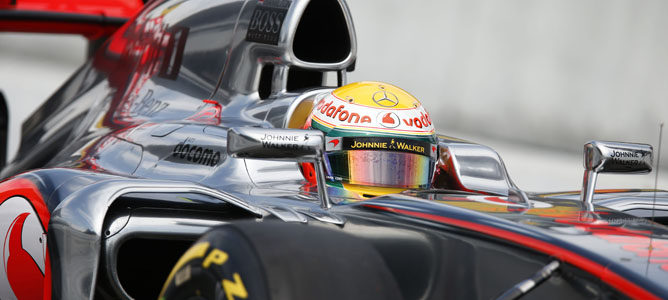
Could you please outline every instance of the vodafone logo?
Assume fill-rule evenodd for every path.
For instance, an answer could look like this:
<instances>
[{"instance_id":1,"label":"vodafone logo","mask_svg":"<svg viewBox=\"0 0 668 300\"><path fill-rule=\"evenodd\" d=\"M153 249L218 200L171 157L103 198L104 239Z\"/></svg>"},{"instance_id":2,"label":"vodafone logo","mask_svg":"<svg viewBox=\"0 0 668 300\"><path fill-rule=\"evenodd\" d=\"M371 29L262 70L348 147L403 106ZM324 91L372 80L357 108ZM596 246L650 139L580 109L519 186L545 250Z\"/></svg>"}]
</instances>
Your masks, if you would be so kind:
<instances>
[{"instance_id":1,"label":"vodafone logo","mask_svg":"<svg viewBox=\"0 0 668 300\"><path fill-rule=\"evenodd\" d=\"M316 111L320 113L320 116L325 116L339 122L351 124L366 123L371 123L371 118L367 115L358 113L351 110L349 111L344 104L338 105L339 106L334 105L332 100L328 101L330 102L321 101L316 110Z\"/></svg>"},{"instance_id":2,"label":"vodafone logo","mask_svg":"<svg viewBox=\"0 0 668 300\"><path fill-rule=\"evenodd\" d=\"M403 123L404 122L406 126L418 128L429 127L432 125L431 119L430 119L429 115L421 111L418 117L403 119Z\"/></svg>"},{"instance_id":3,"label":"vodafone logo","mask_svg":"<svg viewBox=\"0 0 668 300\"><path fill-rule=\"evenodd\" d=\"M377 122L382 126L388 128L395 128L401 125L401 121L399 117L395 113L386 111L384 112L380 112L377 117Z\"/></svg>"},{"instance_id":4,"label":"vodafone logo","mask_svg":"<svg viewBox=\"0 0 668 300\"><path fill-rule=\"evenodd\" d=\"M368 129L382 132L384 131L405 134L419 134L423 135L430 134L434 132L432 121L426 111L419 105L409 107L393 108L383 108L358 104L330 95L319 101L312 113L312 120L322 125L330 128L335 127L350 128L362 130ZM377 96L383 96L384 95L381 91ZM335 146L333 143L326 146ZM388 98L392 98L392 96L388 94Z\"/></svg>"}]
</instances>

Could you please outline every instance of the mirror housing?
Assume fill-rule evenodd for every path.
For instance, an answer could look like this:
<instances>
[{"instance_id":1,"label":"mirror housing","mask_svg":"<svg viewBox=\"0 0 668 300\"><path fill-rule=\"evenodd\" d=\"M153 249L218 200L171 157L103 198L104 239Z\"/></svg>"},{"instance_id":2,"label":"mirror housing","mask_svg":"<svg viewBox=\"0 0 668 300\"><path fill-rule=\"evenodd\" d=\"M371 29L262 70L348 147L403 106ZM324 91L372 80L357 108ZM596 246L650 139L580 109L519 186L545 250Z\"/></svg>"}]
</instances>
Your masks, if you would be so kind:
<instances>
[{"instance_id":1,"label":"mirror housing","mask_svg":"<svg viewBox=\"0 0 668 300\"><path fill-rule=\"evenodd\" d=\"M585 170L583 178L583 186L581 194L581 199L587 206L588 210L593 210L593 206L592 202L598 173L631 173L638 174L651 172L652 168L653 150L651 145L643 144L612 142L596 141L590 141L584 145L584 164Z\"/></svg>"},{"instance_id":2,"label":"mirror housing","mask_svg":"<svg viewBox=\"0 0 668 300\"><path fill-rule=\"evenodd\" d=\"M248 127L236 127L228 130L227 141L227 151L230 157L297 161L298 162L313 162L315 167L318 192L322 208L331 208L331 202L327 193L324 170L325 138L323 132L315 130L266 128Z\"/></svg>"},{"instance_id":3,"label":"mirror housing","mask_svg":"<svg viewBox=\"0 0 668 300\"><path fill-rule=\"evenodd\" d=\"M460 190L481 192L507 196L511 190L518 189L509 177L505 166L500 156L492 149L486 146L468 143L451 143L439 142L439 160L437 165L444 170L436 175L433 183L436 188L456 189Z\"/></svg>"}]
</instances>

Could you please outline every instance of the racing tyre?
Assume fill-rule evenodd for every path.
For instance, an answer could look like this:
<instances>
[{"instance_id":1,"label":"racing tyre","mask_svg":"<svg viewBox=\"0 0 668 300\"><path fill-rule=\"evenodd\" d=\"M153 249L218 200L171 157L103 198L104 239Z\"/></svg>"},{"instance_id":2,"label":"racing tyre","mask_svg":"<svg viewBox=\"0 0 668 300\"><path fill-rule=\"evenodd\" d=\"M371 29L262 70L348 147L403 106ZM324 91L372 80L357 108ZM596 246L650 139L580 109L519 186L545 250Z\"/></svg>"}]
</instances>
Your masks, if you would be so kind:
<instances>
[{"instance_id":1,"label":"racing tyre","mask_svg":"<svg viewBox=\"0 0 668 300\"><path fill-rule=\"evenodd\" d=\"M309 299L401 299L401 295L395 280L377 251L367 242L338 230L309 225L278 222L254 222L250 221L225 225L211 230L197 241L181 258L173 269L161 293L160 299Z\"/></svg>"}]
</instances>

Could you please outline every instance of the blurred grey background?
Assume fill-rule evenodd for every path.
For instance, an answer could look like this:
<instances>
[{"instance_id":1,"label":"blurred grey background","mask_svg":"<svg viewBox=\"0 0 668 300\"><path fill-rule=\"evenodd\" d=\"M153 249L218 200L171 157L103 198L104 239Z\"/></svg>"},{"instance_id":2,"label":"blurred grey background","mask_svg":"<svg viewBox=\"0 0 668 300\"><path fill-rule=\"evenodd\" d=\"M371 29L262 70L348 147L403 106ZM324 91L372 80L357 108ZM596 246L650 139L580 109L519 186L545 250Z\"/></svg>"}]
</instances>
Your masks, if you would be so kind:
<instances>
[{"instance_id":1,"label":"blurred grey background","mask_svg":"<svg viewBox=\"0 0 668 300\"><path fill-rule=\"evenodd\" d=\"M668 122L668 1L662 0L428 0L416 1L394 0L348 0L356 28L358 47L357 70L349 75L349 81L376 80L396 84L419 98L431 114L439 133L467 139L491 146L502 156L514 181L522 188L531 191L579 190L582 183L582 149L585 142L594 139L647 143L657 147L659 122ZM10 104L10 131L9 158L13 157L17 149L21 122L75 71L85 58L85 39L75 36L54 36L0 33L0 87ZM597 188L654 188L655 171L648 175L600 175ZM664 133L659 188L668 189L668 133Z\"/></svg>"}]
</instances>

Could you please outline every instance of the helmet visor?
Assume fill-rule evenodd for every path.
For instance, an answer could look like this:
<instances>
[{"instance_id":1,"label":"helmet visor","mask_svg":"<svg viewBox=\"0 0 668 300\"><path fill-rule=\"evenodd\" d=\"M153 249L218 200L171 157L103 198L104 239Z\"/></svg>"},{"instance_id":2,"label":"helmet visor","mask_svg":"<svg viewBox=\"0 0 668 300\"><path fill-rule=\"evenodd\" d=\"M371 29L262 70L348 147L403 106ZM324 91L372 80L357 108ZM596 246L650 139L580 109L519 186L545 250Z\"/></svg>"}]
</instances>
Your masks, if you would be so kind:
<instances>
[{"instance_id":1,"label":"helmet visor","mask_svg":"<svg viewBox=\"0 0 668 300\"><path fill-rule=\"evenodd\" d=\"M384 142L376 142L360 141L356 139L346 141L347 138L343 138L343 149L327 153L329 179L351 184L403 188L425 188L429 186L434 167L435 159L429 153L433 151L430 143L417 141L409 141L413 146L408 152L396 147L390 148L390 139L388 139L385 149L364 149L365 147L355 147L359 150L354 150L355 146L365 145L374 147ZM423 147L422 154L418 154L419 147ZM393 143L400 139L391 139Z\"/></svg>"}]
</instances>

